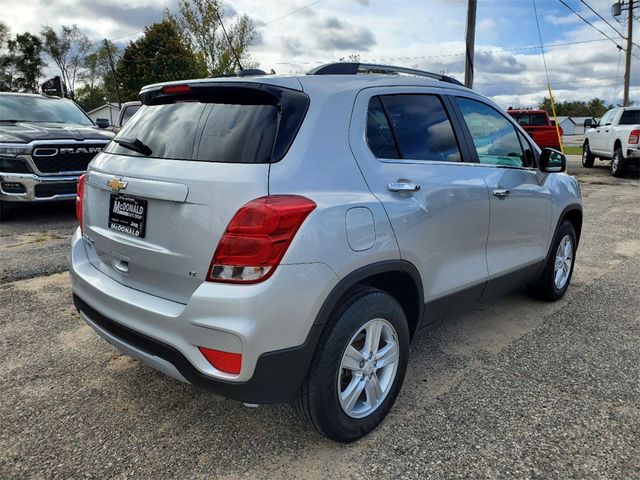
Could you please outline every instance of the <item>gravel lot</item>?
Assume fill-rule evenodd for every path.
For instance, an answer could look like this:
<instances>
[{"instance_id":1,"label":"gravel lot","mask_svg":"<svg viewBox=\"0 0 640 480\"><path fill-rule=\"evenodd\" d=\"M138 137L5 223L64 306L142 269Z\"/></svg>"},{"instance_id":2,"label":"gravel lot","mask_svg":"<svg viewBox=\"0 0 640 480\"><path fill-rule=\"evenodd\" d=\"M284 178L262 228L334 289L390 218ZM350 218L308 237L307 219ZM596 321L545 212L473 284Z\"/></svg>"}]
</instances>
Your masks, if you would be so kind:
<instances>
[{"instance_id":1,"label":"gravel lot","mask_svg":"<svg viewBox=\"0 0 640 480\"><path fill-rule=\"evenodd\" d=\"M573 156L569 170L581 180L585 206L585 223L572 284L564 299L552 305L532 300L521 290L452 318L415 343L403 391L389 417L373 434L351 445L336 445L305 429L287 406L262 406L255 410L172 380L118 353L79 319L72 306L66 263L67 239L75 227L73 208L52 207L43 212L25 211L0 227L0 412L0 478L462 478L640 478L640 180L612 178L604 165L586 171Z\"/></svg>"}]
</instances>

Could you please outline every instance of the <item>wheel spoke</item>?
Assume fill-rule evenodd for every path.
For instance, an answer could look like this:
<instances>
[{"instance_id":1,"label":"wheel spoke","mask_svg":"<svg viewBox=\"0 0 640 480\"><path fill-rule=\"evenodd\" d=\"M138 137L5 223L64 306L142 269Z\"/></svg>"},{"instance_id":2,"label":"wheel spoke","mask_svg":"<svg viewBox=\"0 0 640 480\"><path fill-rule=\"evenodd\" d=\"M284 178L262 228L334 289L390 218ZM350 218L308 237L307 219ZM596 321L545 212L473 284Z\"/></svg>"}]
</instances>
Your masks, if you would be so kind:
<instances>
[{"instance_id":1,"label":"wheel spoke","mask_svg":"<svg viewBox=\"0 0 640 480\"><path fill-rule=\"evenodd\" d=\"M361 362L365 361L364 355L354 347L351 345L349 345L346 350L343 359L342 363L342 367L346 369L358 372L361 371Z\"/></svg>"},{"instance_id":2,"label":"wheel spoke","mask_svg":"<svg viewBox=\"0 0 640 480\"><path fill-rule=\"evenodd\" d=\"M383 368L396 362L398 355L398 348L397 343L393 341L388 341L384 347L379 350L376 356L377 361L376 366L377 369Z\"/></svg>"},{"instance_id":3,"label":"wheel spoke","mask_svg":"<svg viewBox=\"0 0 640 480\"><path fill-rule=\"evenodd\" d=\"M377 352L380 341L382 330L382 322L378 321L374 321L367 326L366 329L365 347L364 348L365 355L369 354L373 354Z\"/></svg>"},{"instance_id":4,"label":"wheel spoke","mask_svg":"<svg viewBox=\"0 0 640 480\"><path fill-rule=\"evenodd\" d=\"M345 390L341 394L341 402L344 409L346 413L351 413L364 388L366 383L362 377L354 377Z\"/></svg>"},{"instance_id":5,"label":"wheel spoke","mask_svg":"<svg viewBox=\"0 0 640 480\"><path fill-rule=\"evenodd\" d=\"M379 380L376 373L373 373L371 377L365 383L365 392L367 400L367 404L372 407L376 405L383 395L383 391L380 385Z\"/></svg>"}]
</instances>

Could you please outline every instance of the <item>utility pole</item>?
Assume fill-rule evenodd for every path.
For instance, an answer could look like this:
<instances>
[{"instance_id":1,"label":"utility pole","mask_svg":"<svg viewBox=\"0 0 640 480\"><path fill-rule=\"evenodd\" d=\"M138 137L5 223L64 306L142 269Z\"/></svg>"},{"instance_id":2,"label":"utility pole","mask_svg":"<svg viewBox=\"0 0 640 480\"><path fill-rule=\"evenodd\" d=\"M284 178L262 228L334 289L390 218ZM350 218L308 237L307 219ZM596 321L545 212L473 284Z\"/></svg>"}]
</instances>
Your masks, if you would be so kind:
<instances>
[{"instance_id":1,"label":"utility pole","mask_svg":"<svg viewBox=\"0 0 640 480\"><path fill-rule=\"evenodd\" d=\"M122 108L120 92L114 64L110 49L109 43L108 43L107 39L104 39L104 43L108 54L109 60L109 64L112 74L116 91L118 102L119 110Z\"/></svg>"},{"instance_id":2,"label":"utility pole","mask_svg":"<svg viewBox=\"0 0 640 480\"><path fill-rule=\"evenodd\" d=\"M626 9L628 12L628 27L626 40L627 40L624 81L623 106L629 106L629 91L631 71L631 62L633 39L632 40L633 30L633 22L634 18L633 13L634 6L640 6L639 0L629 0L626 2L618 0L617 2L612 5L611 12L612 16L617 17L621 15L622 11ZM626 38L619 34L623 39Z\"/></svg>"},{"instance_id":3,"label":"utility pole","mask_svg":"<svg viewBox=\"0 0 640 480\"><path fill-rule=\"evenodd\" d=\"M633 11L634 1L630 0L628 8L628 23L627 42L625 66L624 87L623 106L629 106L629 93L631 69L632 38L633 27Z\"/></svg>"},{"instance_id":4,"label":"utility pole","mask_svg":"<svg viewBox=\"0 0 640 480\"><path fill-rule=\"evenodd\" d=\"M474 75L474 58L475 36L477 0L468 0L466 35L466 51L465 74L465 79L464 83L467 88L472 88Z\"/></svg>"}]
</instances>

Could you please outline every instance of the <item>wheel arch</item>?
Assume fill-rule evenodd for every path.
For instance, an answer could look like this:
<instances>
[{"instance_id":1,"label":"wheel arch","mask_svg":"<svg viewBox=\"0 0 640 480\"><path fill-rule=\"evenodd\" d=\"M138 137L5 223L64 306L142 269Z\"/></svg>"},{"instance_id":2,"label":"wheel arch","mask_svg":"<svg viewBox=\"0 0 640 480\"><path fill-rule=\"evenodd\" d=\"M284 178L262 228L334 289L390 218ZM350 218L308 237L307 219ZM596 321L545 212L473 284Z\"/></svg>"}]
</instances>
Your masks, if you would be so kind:
<instances>
[{"instance_id":1,"label":"wheel arch","mask_svg":"<svg viewBox=\"0 0 640 480\"><path fill-rule=\"evenodd\" d=\"M583 210L581 205L577 204L572 204L564 208L561 214L557 223L554 233L554 237L563 222L566 220L570 222L574 228L576 235L576 240L578 245L580 240L583 218Z\"/></svg>"},{"instance_id":2,"label":"wheel arch","mask_svg":"<svg viewBox=\"0 0 640 480\"><path fill-rule=\"evenodd\" d=\"M422 317L424 310L424 295L421 277L416 267L409 262L402 260L392 260L374 263L357 269L341 279L328 296L317 315L314 325L324 327L328 322L333 311L348 294L355 288L359 286L371 286L387 292L399 302L403 309L407 318L411 337L413 337Z\"/></svg>"}]
</instances>

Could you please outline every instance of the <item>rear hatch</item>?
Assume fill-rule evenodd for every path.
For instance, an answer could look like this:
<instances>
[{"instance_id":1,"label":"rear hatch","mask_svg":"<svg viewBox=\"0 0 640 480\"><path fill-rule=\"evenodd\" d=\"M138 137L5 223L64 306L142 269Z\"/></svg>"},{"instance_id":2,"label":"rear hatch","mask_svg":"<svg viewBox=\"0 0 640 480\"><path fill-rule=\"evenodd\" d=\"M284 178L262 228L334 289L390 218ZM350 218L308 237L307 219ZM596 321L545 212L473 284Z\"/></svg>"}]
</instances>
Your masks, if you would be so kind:
<instances>
[{"instance_id":1,"label":"rear hatch","mask_svg":"<svg viewBox=\"0 0 640 480\"><path fill-rule=\"evenodd\" d=\"M215 248L229 221L242 205L255 198L268 195L269 164L282 159L293 141L308 108L308 97L300 91L278 86L247 82L212 82L152 86L140 93L144 106L126 125L111 144L92 162L87 176L83 207L83 231L90 262L105 274L125 285L161 297L185 303L206 277Z\"/></svg>"}]
</instances>

